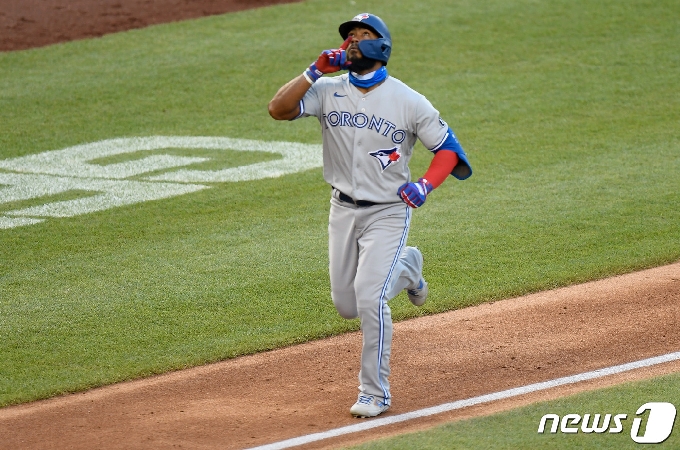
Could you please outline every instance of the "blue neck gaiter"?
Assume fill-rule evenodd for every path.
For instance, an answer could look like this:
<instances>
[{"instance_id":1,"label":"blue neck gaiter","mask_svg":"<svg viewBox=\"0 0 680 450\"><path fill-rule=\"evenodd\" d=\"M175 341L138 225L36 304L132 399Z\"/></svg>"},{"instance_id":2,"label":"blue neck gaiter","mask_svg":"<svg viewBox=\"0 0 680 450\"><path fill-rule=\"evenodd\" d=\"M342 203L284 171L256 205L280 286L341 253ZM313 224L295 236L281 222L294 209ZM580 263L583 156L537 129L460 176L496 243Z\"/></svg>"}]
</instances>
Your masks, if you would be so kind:
<instances>
[{"instance_id":1,"label":"blue neck gaiter","mask_svg":"<svg viewBox=\"0 0 680 450\"><path fill-rule=\"evenodd\" d=\"M374 72L364 75L356 75L350 71L349 74L349 81L354 85L358 87L365 88L369 88L385 80L388 75L386 67L382 65L382 67Z\"/></svg>"}]
</instances>

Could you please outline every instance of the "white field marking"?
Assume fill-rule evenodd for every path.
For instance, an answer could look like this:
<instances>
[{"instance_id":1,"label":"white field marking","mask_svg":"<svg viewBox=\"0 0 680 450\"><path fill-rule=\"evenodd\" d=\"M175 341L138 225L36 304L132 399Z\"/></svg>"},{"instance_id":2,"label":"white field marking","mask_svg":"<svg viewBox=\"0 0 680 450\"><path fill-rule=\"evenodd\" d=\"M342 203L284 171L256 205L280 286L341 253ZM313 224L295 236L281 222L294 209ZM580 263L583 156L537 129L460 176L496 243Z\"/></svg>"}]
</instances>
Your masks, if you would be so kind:
<instances>
[{"instance_id":1,"label":"white field marking","mask_svg":"<svg viewBox=\"0 0 680 450\"><path fill-rule=\"evenodd\" d=\"M54 202L38 206L5 212L7 216L70 217L108 209L115 207L153 200L161 199L193 192L207 188L203 185L170 183L158 183L123 180L110 180L64 177L58 177L47 175L13 174L0 174L0 184L10 184L8 188L0 190L0 203L27 199L73 191L94 191L98 193L88 197L71 200Z\"/></svg>"},{"instance_id":2,"label":"white field marking","mask_svg":"<svg viewBox=\"0 0 680 450\"><path fill-rule=\"evenodd\" d=\"M222 170L212 171L187 170L150 177L150 180L185 182L220 182L253 180L280 176L322 166L321 146L288 142L270 142L220 137L151 136L153 137L119 138L79 145L60 150L44 152L0 161L0 168L17 172L34 173L73 177L119 179L159 170L185 166L206 160L206 158L183 157L168 155L154 155L137 160L117 164L101 165L88 163L88 161L121 154L170 148L234 150L239 151L257 151L281 154L283 159Z\"/></svg>"},{"instance_id":3,"label":"white field marking","mask_svg":"<svg viewBox=\"0 0 680 450\"><path fill-rule=\"evenodd\" d=\"M252 448L248 450L273 450L284 449L343 435L365 431L371 429L460 409L479 404L486 403L575 383L600 378L607 376L664 363L680 360L680 351L660 356L584 373L520 387L422 409L398 415L363 421L359 424L347 426L326 431L307 435Z\"/></svg>"},{"instance_id":4,"label":"white field marking","mask_svg":"<svg viewBox=\"0 0 680 450\"><path fill-rule=\"evenodd\" d=\"M15 218L3 216L0 216L0 229L5 229L17 227L30 225L42 222L45 220L43 219L21 218Z\"/></svg>"},{"instance_id":5,"label":"white field marking","mask_svg":"<svg viewBox=\"0 0 680 450\"><path fill-rule=\"evenodd\" d=\"M0 168L14 173L0 172L0 204L40 198L72 191L90 191L92 196L72 200L52 202L37 206L5 212L0 218L0 230L44 222L40 217L70 217L137 203L171 197L209 188L205 185L192 183L235 182L278 177L322 166L321 146L287 142L269 142L219 137L152 136L146 137L112 139L0 161ZM267 152L282 155L280 159L215 171L183 170L147 177L145 181L123 180L129 177L156 171L178 168L206 161L210 158L166 155L152 155L136 160L107 165L93 164L88 161L111 156L142 151L158 150L163 148L206 149Z\"/></svg>"},{"instance_id":6,"label":"white field marking","mask_svg":"<svg viewBox=\"0 0 680 450\"><path fill-rule=\"evenodd\" d=\"M147 178L156 181L195 182L230 182L247 181L268 178L274 178L319 167L323 165L322 149L320 145L315 145L287 142L270 142L238 139L220 138L201 138L200 146L192 148L221 149L229 149L243 151L263 152L281 154L283 159L212 171L189 170L185 169Z\"/></svg>"}]
</instances>

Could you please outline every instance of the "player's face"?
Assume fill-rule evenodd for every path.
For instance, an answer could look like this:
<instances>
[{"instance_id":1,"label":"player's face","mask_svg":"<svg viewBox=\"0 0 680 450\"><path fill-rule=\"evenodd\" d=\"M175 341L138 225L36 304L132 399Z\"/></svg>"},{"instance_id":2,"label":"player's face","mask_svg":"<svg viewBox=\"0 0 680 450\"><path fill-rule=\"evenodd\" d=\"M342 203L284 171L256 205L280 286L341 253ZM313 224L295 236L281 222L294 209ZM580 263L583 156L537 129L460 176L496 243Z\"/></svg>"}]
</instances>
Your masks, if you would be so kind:
<instances>
[{"instance_id":1,"label":"player's face","mask_svg":"<svg viewBox=\"0 0 680 450\"><path fill-rule=\"evenodd\" d=\"M348 37L351 37L352 39L347 49L347 53L350 58L354 55L358 55L358 57L361 57L361 53L358 47L358 42L362 40L374 40L379 38L379 36L369 29L360 27L355 27L348 33Z\"/></svg>"},{"instance_id":2,"label":"player's face","mask_svg":"<svg viewBox=\"0 0 680 450\"><path fill-rule=\"evenodd\" d=\"M364 58L358 47L358 43L363 40L372 40L379 39L379 36L370 29L359 27L354 27L347 35L352 38L349 45L347 48L347 59L352 62L352 66L351 70L358 73L367 72L375 70L380 66L380 62L368 58Z\"/></svg>"}]
</instances>

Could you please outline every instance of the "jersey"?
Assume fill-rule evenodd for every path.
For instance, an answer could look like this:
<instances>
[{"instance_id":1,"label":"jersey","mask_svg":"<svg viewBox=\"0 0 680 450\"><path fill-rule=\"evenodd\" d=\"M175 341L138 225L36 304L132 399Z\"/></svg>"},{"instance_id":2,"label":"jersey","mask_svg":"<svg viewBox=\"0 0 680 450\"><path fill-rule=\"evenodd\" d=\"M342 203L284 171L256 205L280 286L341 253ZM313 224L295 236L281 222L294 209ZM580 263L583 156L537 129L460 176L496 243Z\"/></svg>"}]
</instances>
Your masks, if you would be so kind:
<instances>
[{"instance_id":1,"label":"jersey","mask_svg":"<svg viewBox=\"0 0 680 450\"><path fill-rule=\"evenodd\" d=\"M343 193L355 199L379 203L402 202L396 191L403 184L412 181L408 165L412 155L415 143L419 139L426 148L435 151L442 145L449 135L449 127L440 117L439 113L425 97L394 77L389 76L381 85L367 93L363 93L350 84L348 74L321 78L313 84L300 102L300 113L298 117L313 116L317 117L321 125L323 141L324 180Z\"/></svg>"}]
</instances>

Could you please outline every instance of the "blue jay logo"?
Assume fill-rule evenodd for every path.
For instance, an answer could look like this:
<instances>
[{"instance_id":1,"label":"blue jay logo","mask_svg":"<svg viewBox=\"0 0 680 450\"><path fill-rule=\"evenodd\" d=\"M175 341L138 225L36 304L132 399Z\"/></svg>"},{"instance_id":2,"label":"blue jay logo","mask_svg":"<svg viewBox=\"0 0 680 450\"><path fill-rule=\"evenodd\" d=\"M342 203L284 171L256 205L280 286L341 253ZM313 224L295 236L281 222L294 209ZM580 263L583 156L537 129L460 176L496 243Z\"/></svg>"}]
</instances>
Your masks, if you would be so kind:
<instances>
[{"instance_id":1,"label":"blue jay logo","mask_svg":"<svg viewBox=\"0 0 680 450\"><path fill-rule=\"evenodd\" d=\"M399 147L396 146L390 149L383 149L374 151L368 153L370 155L378 160L381 166L383 172L391 165L396 162L401 158L401 154L399 151Z\"/></svg>"}]
</instances>

